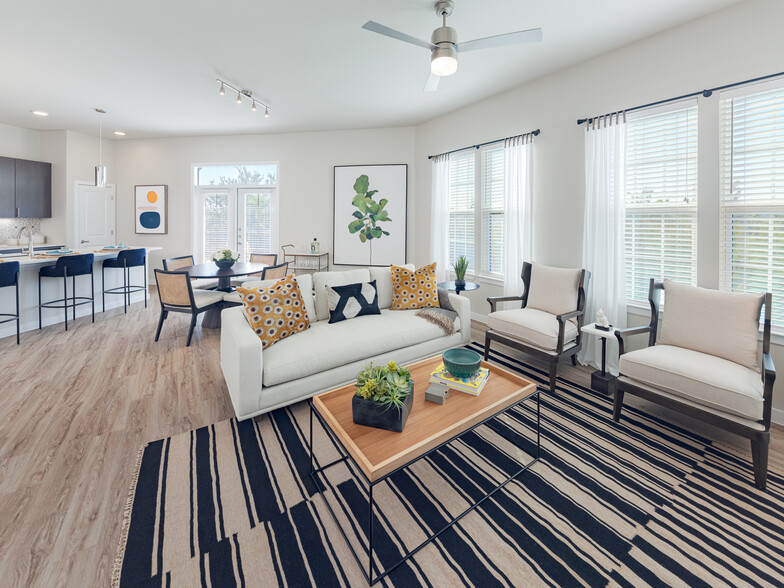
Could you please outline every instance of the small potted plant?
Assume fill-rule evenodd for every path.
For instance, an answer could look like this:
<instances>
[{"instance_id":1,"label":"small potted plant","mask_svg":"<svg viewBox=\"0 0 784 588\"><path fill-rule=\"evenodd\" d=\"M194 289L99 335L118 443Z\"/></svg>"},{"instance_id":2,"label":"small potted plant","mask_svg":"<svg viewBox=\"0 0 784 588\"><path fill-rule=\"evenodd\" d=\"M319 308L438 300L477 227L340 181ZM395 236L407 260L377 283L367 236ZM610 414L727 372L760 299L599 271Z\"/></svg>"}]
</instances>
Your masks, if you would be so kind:
<instances>
[{"instance_id":1,"label":"small potted plant","mask_svg":"<svg viewBox=\"0 0 784 588\"><path fill-rule=\"evenodd\" d=\"M213 258L213 260L219 269L227 269L233 266L234 264L240 257L239 253L236 253L230 249L223 249L225 250L218 251Z\"/></svg>"},{"instance_id":2,"label":"small potted plant","mask_svg":"<svg viewBox=\"0 0 784 588\"><path fill-rule=\"evenodd\" d=\"M402 432L413 403L413 392L414 384L409 370L392 361L384 366L376 366L371 362L357 375L356 392L352 399L353 423L396 432Z\"/></svg>"},{"instance_id":3,"label":"small potted plant","mask_svg":"<svg viewBox=\"0 0 784 588\"><path fill-rule=\"evenodd\" d=\"M464 255L460 255L457 259L453 266L454 271L456 276L455 283L456 287L464 287L466 283L465 280L465 275L468 268L468 258Z\"/></svg>"}]
</instances>

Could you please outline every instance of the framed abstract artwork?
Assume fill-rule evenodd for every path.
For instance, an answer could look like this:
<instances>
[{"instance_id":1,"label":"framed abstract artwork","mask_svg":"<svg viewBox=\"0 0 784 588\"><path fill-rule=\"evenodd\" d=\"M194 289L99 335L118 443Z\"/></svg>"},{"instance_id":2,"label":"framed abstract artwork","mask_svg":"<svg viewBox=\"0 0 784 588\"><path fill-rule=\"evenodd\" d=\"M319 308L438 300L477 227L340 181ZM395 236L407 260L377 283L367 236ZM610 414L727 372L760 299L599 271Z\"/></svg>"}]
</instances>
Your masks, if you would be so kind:
<instances>
[{"instance_id":1,"label":"framed abstract artwork","mask_svg":"<svg viewBox=\"0 0 784 588\"><path fill-rule=\"evenodd\" d=\"M404 264L406 260L407 222L407 164L382 164L376 165L334 166L333 259L333 265L383 266Z\"/></svg>"},{"instance_id":2,"label":"framed abstract artwork","mask_svg":"<svg viewBox=\"0 0 784 588\"><path fill-rule=\"evenodd\" d=\"M167 185L136 185L135 190L135 234L167 234Z\"/></svg>"}]
</instances>

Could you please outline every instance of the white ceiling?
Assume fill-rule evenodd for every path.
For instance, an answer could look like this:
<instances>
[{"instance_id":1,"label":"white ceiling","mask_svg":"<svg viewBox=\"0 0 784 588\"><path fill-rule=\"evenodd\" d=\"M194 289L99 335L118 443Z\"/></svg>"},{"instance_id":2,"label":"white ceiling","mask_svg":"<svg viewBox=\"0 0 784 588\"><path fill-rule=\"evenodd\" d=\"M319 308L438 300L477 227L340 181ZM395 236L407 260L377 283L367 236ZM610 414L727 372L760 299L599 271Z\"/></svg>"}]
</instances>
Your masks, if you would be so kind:
<instances>
[{"instance_id":1,"label":"white ceiling","mask_svg":"<svg viewBox=\"0 0 784 588\"><path fill-rule=\"evenodd\" d=\"M543 43L461 54L458 73L442 80L437 93L421 92L429 71L429 54L425 49L395 41L359 28L369 19L426 40L439 23L431 0L223 0L70 0L14 1L3 5L3 33L0 37L0 122L39 130L66 129L96 133L97 117L92 108L105 108L104 130L127 130L127 139L158 136L304 131L413 125L578 62L738 2L732 0L458 0L448 23L463 41L516 30L543 27ZM270 119L235 104L236 95L218 96L217 76L246 88L273 107ZM34 108L50 112L46 119L29 114Z\"/></svg>"}]
</instances>

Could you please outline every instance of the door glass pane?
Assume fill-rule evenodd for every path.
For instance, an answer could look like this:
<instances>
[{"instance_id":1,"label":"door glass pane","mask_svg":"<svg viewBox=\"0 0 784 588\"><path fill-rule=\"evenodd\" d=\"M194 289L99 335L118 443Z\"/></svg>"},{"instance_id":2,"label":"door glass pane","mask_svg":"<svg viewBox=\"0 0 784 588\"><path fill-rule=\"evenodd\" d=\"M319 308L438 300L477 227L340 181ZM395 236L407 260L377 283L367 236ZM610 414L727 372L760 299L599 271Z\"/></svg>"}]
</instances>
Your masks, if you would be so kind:
<instances>
[{"instance_id":1,"label":"door glass pane","mask_svg":"<svg viewBox=\"0 0 784 588\"><path fill-rule=\"evenodd\" d=\"M211 261L217 251L230 247L229 242L229 201L227 193L207 193L204 197L204 245L203 258L205 262Z\"/></svg>"},{"instance_id":2,"label":"door glass pane","mask_svg":"<svg viewBox=\"0 0 784 588\"><path fill-rule=\"evenodd\" d=\"M251 192L242 192L242 202L244 206L244 243L243 260L248 261L251 253L272 253L271 226L271 195L268 191Z\"/></svg>"}]
</instances>

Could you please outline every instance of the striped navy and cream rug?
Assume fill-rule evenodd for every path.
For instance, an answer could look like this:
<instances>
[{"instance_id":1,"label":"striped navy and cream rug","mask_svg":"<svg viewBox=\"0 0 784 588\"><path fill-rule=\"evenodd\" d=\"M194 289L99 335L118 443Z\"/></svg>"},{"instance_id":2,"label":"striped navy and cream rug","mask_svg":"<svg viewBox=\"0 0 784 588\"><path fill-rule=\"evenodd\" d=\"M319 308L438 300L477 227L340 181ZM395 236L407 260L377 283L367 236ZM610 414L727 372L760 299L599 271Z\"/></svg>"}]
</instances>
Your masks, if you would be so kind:
<instances>
[{"instance_id":1,"label":"striped navy and cream rug","mask_svg":"<svg viewBox=\"0 0 784 588\"><path fill-rule=\"evenodd\" d=\"M680 585L699 586L784 585L784 475L770 470L767 493L755 489L749 457L631 408L625 408L621 426L613 424L609 399L561 378L556 394L542 393L542 460L381 582L389 586ZM229 420L146 445L130 496L113 581L114 586L360 586L367 585L309 475L308 406L303 402L248 421ZM513 459L525 459L509 440L530 451L535 416L534 405L524 407L468 434L373 490L380 510L375 521L374 543L382 569L401 554L401 546L413 546L514 469ZM349 533L360 537L368 516L365 495L342 465L332 469L327 495ZM544 384L547 375L505 355L494 353L491 360ZM320 464L338 456L318 426L314 426Z\"/></svg>"}]
</instances>

